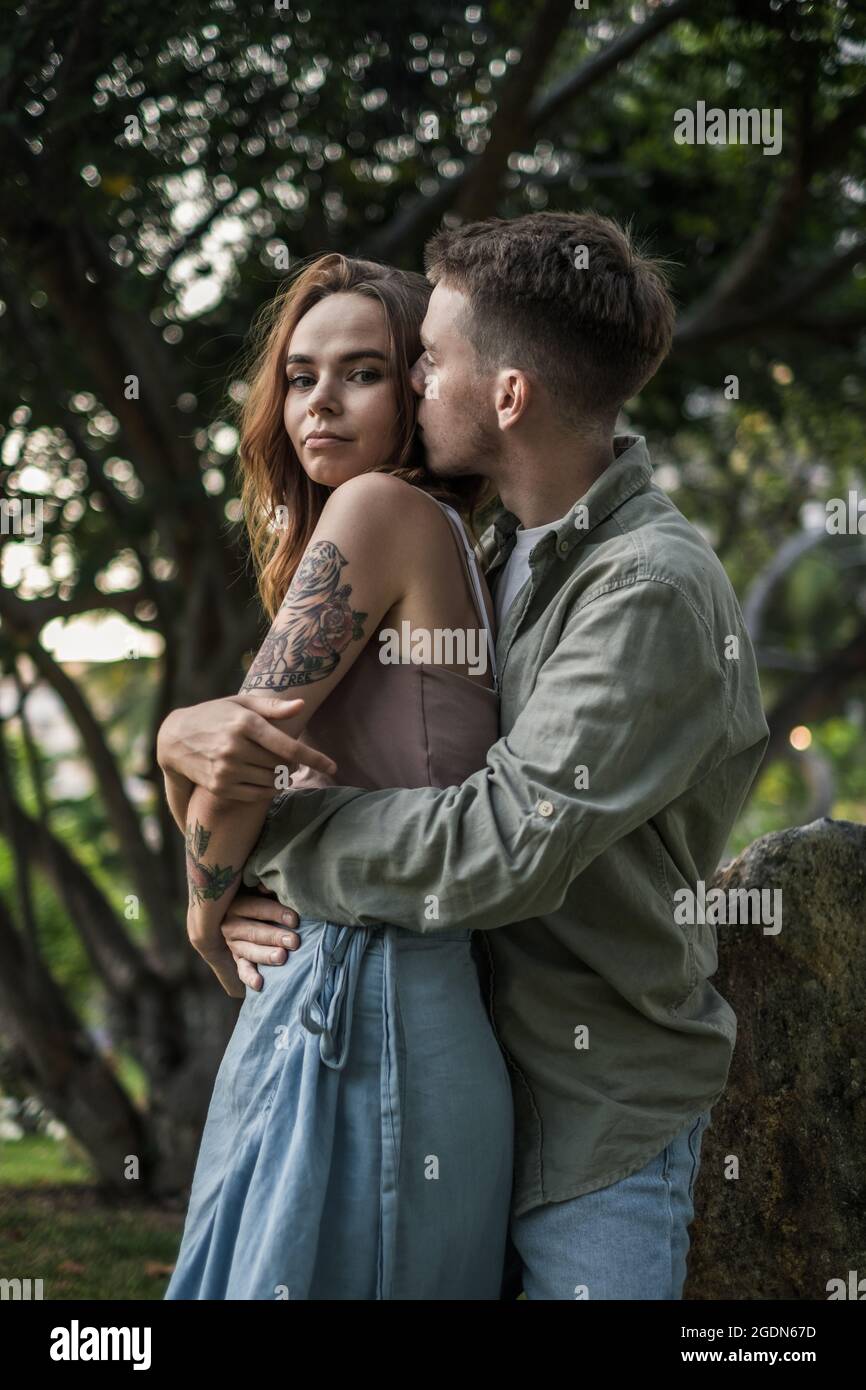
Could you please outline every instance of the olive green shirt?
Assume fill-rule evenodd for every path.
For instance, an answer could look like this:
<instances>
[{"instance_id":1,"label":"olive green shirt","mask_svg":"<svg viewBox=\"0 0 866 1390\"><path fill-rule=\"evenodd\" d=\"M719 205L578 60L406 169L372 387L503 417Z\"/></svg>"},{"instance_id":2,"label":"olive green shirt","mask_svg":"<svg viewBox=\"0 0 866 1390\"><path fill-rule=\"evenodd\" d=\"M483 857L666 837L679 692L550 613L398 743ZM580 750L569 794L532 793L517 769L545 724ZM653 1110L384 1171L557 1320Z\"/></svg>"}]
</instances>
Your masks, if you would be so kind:
<instances>
[{"instance_id":1,"label":"olive green shirt","mask_svg":"<svg viewBox=\"0 0 866 1390\"><path fill-rule=\"evenodd\" d=\"M464 926L478 931L492 1023L510 1065L516 1113L514 1215L602 1188L638 1170L723 1093L736 1036L736 1015L708 980L717 969L717 929L711 924L680 925L675 892L711 881L768 742L754 653L734 591L714 551L657 485L643 437L616 436L614 461L530 552L531 578L519 592L496 639L502 730L483 767L459 786L367 791L346 787L288 792L274 809L243 874L248 886L260 881L305 917L359 925L392 923L422 934ZM483 539L492 588L512 547L517 517L502 511Z\"/></svg>"}]
</instances>

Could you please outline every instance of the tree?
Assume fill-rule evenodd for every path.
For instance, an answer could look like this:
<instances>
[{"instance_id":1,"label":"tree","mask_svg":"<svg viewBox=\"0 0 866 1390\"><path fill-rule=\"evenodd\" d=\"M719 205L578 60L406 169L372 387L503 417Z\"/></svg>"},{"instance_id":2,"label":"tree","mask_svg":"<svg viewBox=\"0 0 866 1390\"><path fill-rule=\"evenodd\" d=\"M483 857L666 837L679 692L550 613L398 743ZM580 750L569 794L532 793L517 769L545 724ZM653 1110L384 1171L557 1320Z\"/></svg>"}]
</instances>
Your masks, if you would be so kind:
<instances>
[{"instance_id":1,"label":"tree","mask_svg":"<svg viewBox=\"0 0 866 1390\"><path fill-rule=\"evenodd\" d=\"M0 53L2 339L12 370L3 375L3 490L7 502L41 502L44 534L36 546L4 527L3 553L21 572L0 598L0 659L16 683L15 707L4 722L3 830L20 879L19 910L0 903L0 1024L32 1084L89 1149L104 1182L123 1189L125 1156L141 1156L143 1189L173 1191L189 1178L212 1076L235 1012L185 942L182 846L162 800L154 733L168 709L235 691L263 627L239 527L231 410L245 393L240 354L253 316L297 259L336 249L419 268L424 237L441 221L582 205L628 220L674 259L680 322L672 358L625 418L650 436L680 502L705 528L740 586L754 585L756 634L768 657L775 748L813 708L837 707L842 685L863 679L866 629L851 616L863 598L862 540L808 547L833 569L834 590L819 614L787 603L805 548L779 549L802 533L802 505L847 483L859 455L852 400L862 390L866 244L863 233L866 17L837 4L770 0L575 5L574 0L382 5L216 3L42 0L5 12ZM73 676L39 638L53 618L116 611L162 645L148 689L146 757L113 745L87 679ZM110 1007L115 1037L144 1067L149 1103L138 1109L85 1032L42 950L32 885L46 880L63 901ZM86 864L64 830L26 714L37 684L56 691L95 773L106 850L98 865ZM785 139L778 157L744 145L678 145L673 137L675 110L698 103L783 111ZM134 774L150 785L150 801L139 806L129 790ZM147 662L128 662L129 690Z\"/></svg>"}]
</instances>

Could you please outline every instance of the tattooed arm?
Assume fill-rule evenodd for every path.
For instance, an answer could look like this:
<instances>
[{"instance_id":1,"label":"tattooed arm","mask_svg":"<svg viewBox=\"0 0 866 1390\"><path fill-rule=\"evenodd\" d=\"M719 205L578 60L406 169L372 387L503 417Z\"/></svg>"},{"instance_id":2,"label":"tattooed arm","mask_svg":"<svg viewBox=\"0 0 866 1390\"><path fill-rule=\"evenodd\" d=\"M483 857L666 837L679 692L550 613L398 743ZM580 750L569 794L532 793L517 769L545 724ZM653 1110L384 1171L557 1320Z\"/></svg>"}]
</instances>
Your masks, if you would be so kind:
<instances>
[{"instance_id":1,"label":"tattooed arm","mask_svg":"<svg viewBox=\"0 0 866 1390\"><path fill-rule=\"evenodd\" d=\"M410 583L417 578L419 563L417 527L408 523L429 505L409 484L388 474L363 474L338 486L328 499L282 605L242 685L241 691L277 694L286 698L286 719L280 722L287 733L297 737L378 629L389 610L403 598ZM235 962L219 927L238 888L244 863L260 835L268 807L261 801L225 800L198 786L193 791L186 813L186 858L189 889L188 934L196 950L203 956L231 995L243 996ZM429 511L422 516L425 529Z\"/></svg>"}]
</instances>

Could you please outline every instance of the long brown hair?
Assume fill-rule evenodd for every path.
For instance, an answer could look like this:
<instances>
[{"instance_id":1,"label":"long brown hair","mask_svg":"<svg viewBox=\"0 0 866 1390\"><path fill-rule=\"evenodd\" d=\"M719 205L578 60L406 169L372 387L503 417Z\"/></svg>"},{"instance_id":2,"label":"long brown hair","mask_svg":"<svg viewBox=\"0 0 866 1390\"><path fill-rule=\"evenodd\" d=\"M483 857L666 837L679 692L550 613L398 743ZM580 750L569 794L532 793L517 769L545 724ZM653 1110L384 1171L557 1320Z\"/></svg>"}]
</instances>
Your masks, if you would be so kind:
<instances>
[{"instance_id":1,"label":"long brown hair","mask_svg":"<svg viewBox=\"0 0 866 1390\"><path fill-rule=\"evenodd\" d=\"M396 391L398 448L394 458L372 470L395 474L452 506L462 514L472 530L474 510L490 500L489 484L478 475L439 479L427 470L415 431L415 396L410 383L410 368L422 351L419 332L432 288L422 275L335 253L321 256L298 271L257 316L250 353L249 389L240 411L240 438L237 463L243 511L261 602L271 620L282 602L331 490L311 480L303 469L286 430L283 417L287 386L285 360L291 336L300 319L318 302L332 293L354 292L376 300L382 305L388 330L390 363ZM277 526L283 507L288 525Z\"/></svg>"}]
</instances>

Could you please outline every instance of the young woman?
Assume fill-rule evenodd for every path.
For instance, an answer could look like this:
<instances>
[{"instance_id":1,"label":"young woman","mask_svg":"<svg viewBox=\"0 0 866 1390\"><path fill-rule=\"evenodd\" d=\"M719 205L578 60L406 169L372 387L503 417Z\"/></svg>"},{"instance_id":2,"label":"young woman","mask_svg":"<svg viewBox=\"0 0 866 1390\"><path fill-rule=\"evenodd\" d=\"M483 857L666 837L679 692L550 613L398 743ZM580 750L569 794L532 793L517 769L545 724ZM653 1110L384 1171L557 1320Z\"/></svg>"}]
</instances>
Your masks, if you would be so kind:
<instances>
[{"instance_id":1,"label":"young woman","mask_svg":"<svg viewBox=\"0 0 866 1390\"><path fill-rule=\"evenodd\" d=\"M184 1233L167 1299L499 1299L511 1194L513 1113L508 1071L485 1011L468 929L422 937L386 923L368 928L300 919L300 945L284 966L261 964L262 989L247 985L238 1021L219 1070L201 1142ZM461 518L482 497L481 479L438 480L425 470L414 433L415 394L424 390L419 332L430 290L422 276L328 254L304 269L271 308L240 431L244 505L263 605L273 623L241 689L285 698L278 725L303 742L291 788L340 784L369 788L458 784L482 765L499 729L490 597ZM189 935L229 992L239 994L237 968L220 929L259 831L274 790L274 755L260 748L258 783L242 801L183 786L166 776L172 810L186 831L190 892ZM397 662L385 630L428 634L433 660ZM466 649L437 650L436 633L465 633ZM178 713L194 724L196 707Z\"/></svg>"}]
</instances>

